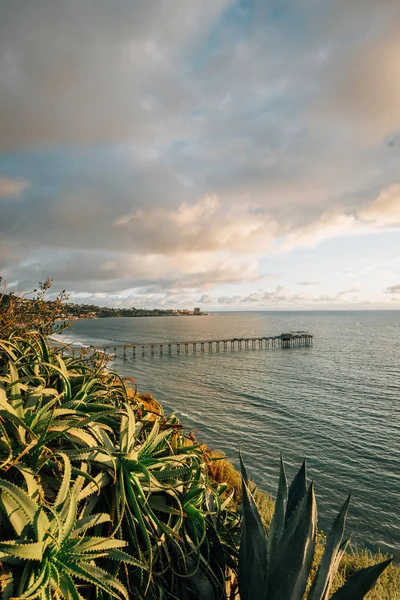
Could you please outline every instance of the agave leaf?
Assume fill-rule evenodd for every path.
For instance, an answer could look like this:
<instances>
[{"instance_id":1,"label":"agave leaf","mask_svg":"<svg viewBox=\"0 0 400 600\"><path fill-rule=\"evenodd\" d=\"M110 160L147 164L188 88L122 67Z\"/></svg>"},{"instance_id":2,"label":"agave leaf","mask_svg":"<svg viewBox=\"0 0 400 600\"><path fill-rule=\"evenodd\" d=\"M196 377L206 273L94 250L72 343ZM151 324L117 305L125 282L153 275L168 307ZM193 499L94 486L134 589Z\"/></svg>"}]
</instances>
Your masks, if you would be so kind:
<instances>
[{"instance_id":1,"label":"agave leaf","mask_svg":"<svg viewBox=\"0 0 400 600\"><path fill-rule=\"evenodd\" d=\"M30 543L28 542L11 540L11 541L0 542L0 558L4 560L8 556L28 560L36 560L41 561L43 556L44 546L44 542L34 542Z\"/></svg>"},{"instance_id":2,"label":"agave leaf","mask_svg":"<svg viewBox=\"0 0 400 600\"><path fill-rule=\"evenodd\" d=\"M339 565L346 550L350 540L350 536L347 539L342 542L336 555L335 562L332 567L332 572L335 573L337 572Z\"/></svg>"},{"instance_id":3,"label":"agave leaf","mask_svg":"<svg viewBox=\"0 0 400 600\"><path fill-rule=\"evenodd\" d=\"M292 482L289 488L285 523L287 524L290 518L301 501L307 492L307 482L306 465L306 461L304 460L298 472Z\"/></svg>"},{"instance_id":4,"label":"agave leaf","mask_svg":"<svg viewBox=\"0 0 400 600\"><path fill-rule=\"evenodd\" d=\"M280 540L269 571L268 584L268 597L272 600L281 600L286 597L292 600L301 600L305 592L307 580L312 563L314 553L317 522L317 510L313 482L307 494L298 506L284 531Z\"/></svg>"},{"instance_id":5,"label":"agave leaf","mask_svg":"<svg viewBox=\"0 0 400 600\"><path fill-rule=\"evenodd\" d=\"M267 560L267 546L265 532L260 516L253 498L248 486L248 477L240 452L240 460L242 476L242 490L243 516L242 533L239 554L239 589L241 600L247 600L264 599L266 592Z\"/></svg>"},{"instance_id":6,"label":"agave leaf","mask_svg":"<svg viewBox=\"0 0 400 600\"><path fill-rule=\"evenodd\" d=\"M337 558L344 532L348 508L350 501L351 495L349 495L337 516L327 537L325 550L308 596L308 600L327 600L332 583L335 576L338 565Z\"/></svg>"},{"instance_id":7,"label":"agave leaf","mask_svg":"<svg viewBox=\"0 0 400 600\"><path fill-rule=\"evenodd\" d=\"M284 466L282 455L281 454L280 465L280 472L277 497L276 500L274 513L270 527L267 542L267 552L269 563L271 563L284 528L287 502L287 496L288 492L287 487L287 483Z\"/></svg>"},{"instance_id":8,"label":"agave leaf","mask_svg":"<svg viewBox=\"0 0 400 600\"><path fill-rule=\"evenodd\" d=\"M372 588L381 574L387 567L391 563L393 559L389 559L380 563L360 570L350 577L348 581L331 597L331 600L362 600L365 596Z\"/></svg>"}]
</instances>

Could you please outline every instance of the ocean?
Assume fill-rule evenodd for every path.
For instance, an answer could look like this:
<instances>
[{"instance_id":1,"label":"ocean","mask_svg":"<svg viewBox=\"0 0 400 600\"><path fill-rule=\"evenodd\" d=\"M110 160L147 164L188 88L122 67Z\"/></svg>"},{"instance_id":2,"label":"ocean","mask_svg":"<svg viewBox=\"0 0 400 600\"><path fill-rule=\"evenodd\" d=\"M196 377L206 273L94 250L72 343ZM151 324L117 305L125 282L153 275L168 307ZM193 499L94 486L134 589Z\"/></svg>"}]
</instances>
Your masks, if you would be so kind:
<instances>
[{"instance_id":1,"label":"ocean","mask_svg":"<svg viewBox=\"0 0 400 600\"><path fill-rule=\"evenodd\" d=\"M279 455L283 454L289 478L293 476L303 459L307 459L309 480L315 480L319 515L319 527L326 532L350 490L352 497L346 531L353 543L376 550L400 554L400 312L396 311L328 312L254 312L216 313L200 317L161 317L115 318L76 321L63 337L66 341L101 346L117 343L140 343L233 338L274 335L293 330L306 330L314 335L313 347L235 350L206 353L155 356L117 357L109 366L137 380L140 391L152 393L163 405L167 412L174 412L198 439L223 452L237 467L239 448L243 453L250 475L260 488L275 495L279 472Z\"/></svg>"}]
</instances>

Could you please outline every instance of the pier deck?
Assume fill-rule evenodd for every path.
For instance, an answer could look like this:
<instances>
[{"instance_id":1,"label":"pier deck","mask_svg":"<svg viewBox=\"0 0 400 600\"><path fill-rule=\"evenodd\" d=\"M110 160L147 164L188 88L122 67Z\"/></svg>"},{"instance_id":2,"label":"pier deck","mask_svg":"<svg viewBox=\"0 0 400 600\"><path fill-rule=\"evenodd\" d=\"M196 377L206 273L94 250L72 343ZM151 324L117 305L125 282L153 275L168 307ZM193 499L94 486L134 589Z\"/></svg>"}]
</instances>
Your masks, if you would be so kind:
<instances>
[{"instance_id":1,"label":"pier deck","mask_svg":"<svg viewBox=\"0 0 400 600\"><path fill-rule=\"evenodd\" d=\"M300 332L284 333L274 336L263 336L239 338L230 338L199 340L164 342L132 343L106 345L98 348L97 349L107 354L112 354L116 357L118 353L126 357L128 352L134 359L137 355L146 356L150 351L150 355L155 355L156 351L158 355L169 354L194 354L198 352L203 353L207 351L209 353L222 351L233 350L272 348L276 347L287 348L305 346L311 346L313 342L313 335L307 332ZM80 351L82 347L71 345L61 351L74 354Z\"/></svg>"}]
</instances>

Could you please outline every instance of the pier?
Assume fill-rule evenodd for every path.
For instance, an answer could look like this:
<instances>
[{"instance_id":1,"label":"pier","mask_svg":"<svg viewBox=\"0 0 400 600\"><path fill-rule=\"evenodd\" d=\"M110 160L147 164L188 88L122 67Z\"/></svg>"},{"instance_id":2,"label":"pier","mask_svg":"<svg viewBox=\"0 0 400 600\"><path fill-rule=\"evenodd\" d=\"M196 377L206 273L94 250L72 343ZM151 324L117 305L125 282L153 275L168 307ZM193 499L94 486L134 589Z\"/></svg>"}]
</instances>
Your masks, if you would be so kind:
<instances>
[{"instance_id":1,"label":"pier","mask_svg":"<svg viewBox=\"0 0 400 600\"><path fill-rule=\"evenodd\" d=\"M136 358L140 356L144 357L148 355L152 356L156 355L163 356L164 354L173 355L204 353L209 353L225 351L244 350L270 348L289 348L311 346L313 342L313 335L307 332L297 331L296 332L284 333L274 336L259 336L255 337L197 340L166 342L152 342L141 344L131 343L107 345L96 349L110 355ZM79 353L82 348L71 345L61 351L66 352L74 354Z\"/></svg>"}]
</instances>

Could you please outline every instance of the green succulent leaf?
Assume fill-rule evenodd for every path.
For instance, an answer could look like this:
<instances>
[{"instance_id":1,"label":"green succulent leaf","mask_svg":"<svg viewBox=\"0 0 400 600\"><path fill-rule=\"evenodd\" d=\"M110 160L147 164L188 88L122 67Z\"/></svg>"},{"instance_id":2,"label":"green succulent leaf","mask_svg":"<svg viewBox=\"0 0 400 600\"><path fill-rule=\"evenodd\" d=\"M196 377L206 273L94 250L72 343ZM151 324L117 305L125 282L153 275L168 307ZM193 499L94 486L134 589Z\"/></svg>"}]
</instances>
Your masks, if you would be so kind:
<instances>
[{"instance_id":1,"label":"green succulent leaf","mask_svg":"<svg viewBox=\"0 0 400 600\"><path fill-rule=\"evenodd\" d=\"M238 573L239 589L241 600L248 600L263 599L266 593L267 577L267 545L264 528L260 516L253 498L248 486L249 479L240 453L240 459L242 478L243 519L238 564Z\"/></svg>"},{"instance_id":2,"label":"green succulent leaf","mask_svg":"<svg viewBox=\"0 0 400 600\"><path fill-rule=\"evenodd\" d=\"M306 494L307 492L307 481L306 464L305 459L300 468L292 482L289 488L285 522L288 523L289 520L297 507Z\"/></svg>"},{"instance_id":3,"label":"green succulent leaf","mask_svg":"<svg viewBox=\"0 0 400 600\"><path fill-rule=\"evenodd\" d=\"M270 567L268 579L268 589L271 600L280 600L284 598L291 598L291 600L301 600L305 592L308 577L311 567L314 554L317 525L317 510L313 482L309 488L308 492L296 509L285 529L280 540Z\"/></svg>"},{"instance_id":4,"label":"green succulent leaf","mask_svg":"<svg viewBox=\"0 0 400 600\"><path fill-rule=\"evenodd\" d=\"M4 560L8 556L28 560L42 561L45 544L43 542L29 542L10 540L12 541L0 542L0 559Z\"/></svg>"},{"instance_id":5,"label":"green succulent leaf","mask_svg":"<svg viewBox=\"0 0 400 600\"><path fill-rule=\"evenodd\" d=\"M350 577L348 581L332 596L331 600L362 600L375 584L378 578L394 559L389 559L380 563L360 570Z\"/></svg>"},{"instance_id":6,"label":"green succulent leaf","mask_svg":"<svg viewBox=\"0 0 400 600\"><path fill-rule=\"evenodd\" d=\"M286 515L286 511L288 495L287 483L284 465L282 456L281 455L280 464L280 473L278 487L278 491L276 500L274 513L270 527L267 542L267 554L269 563L271 563L276 551L277 546L284 530Z\"/></svg>"},{"instance_id":7,"label":"green succulent leaf","mask_svg":"<svg viewBox=\"0 0 400 600\"><path fill-rule=\"evenodd\" d=\"M330 589L338 567L337 557L340 552L342 540L344 532L347 514L351 496L350 494L338 514L328 535L326 542L325 550L308 596L308 600L328 600Z\"/></svg>"}]
</instances>

